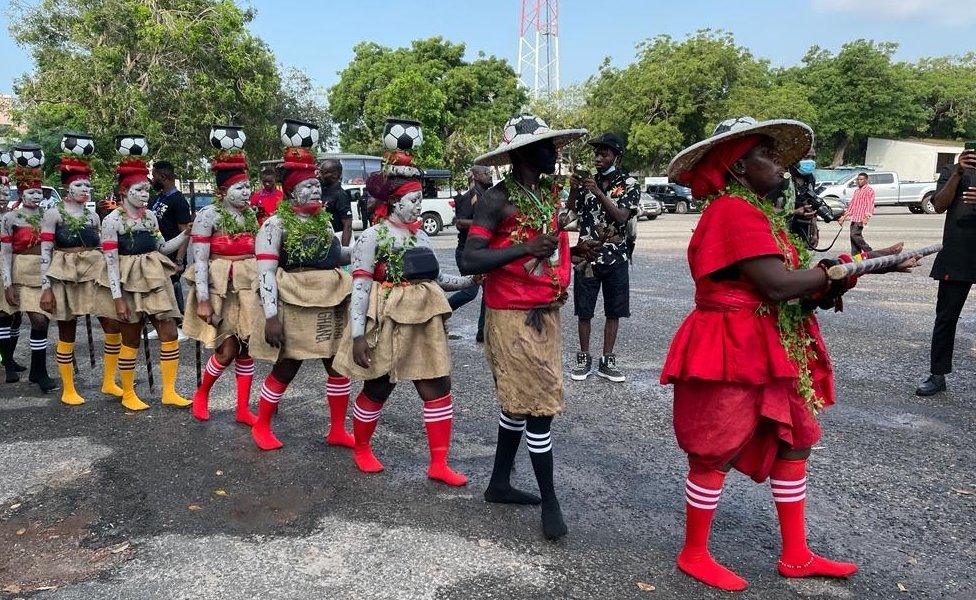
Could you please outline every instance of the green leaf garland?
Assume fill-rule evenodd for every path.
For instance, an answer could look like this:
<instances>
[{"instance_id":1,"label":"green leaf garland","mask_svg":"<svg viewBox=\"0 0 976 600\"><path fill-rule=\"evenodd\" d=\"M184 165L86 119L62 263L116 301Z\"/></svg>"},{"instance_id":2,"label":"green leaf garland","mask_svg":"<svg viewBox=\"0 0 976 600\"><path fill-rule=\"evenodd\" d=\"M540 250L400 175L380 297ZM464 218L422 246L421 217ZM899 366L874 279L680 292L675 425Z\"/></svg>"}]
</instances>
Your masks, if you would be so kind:
<instances>
[{"instance_id":1,"label":"green leaf garland","mask_svg":"<svg viewBox=\"0 0 976 600\"><path fill-rule=\"evenodd\" d=\"M330 248L335 235L332 225L332 215L324 208L314 215L304 219L298 216L289 202L285 201L279 203L275 213L282 221L284 235L283 244L285 251L291 259L300 262L311 259L321 254L323 250Z\"/></svg>"},{"instance_id":2,"label":"green leaf garland","mask_svg":"<svg viewBox=\"0 0 976 600\"><path fill-rule=\"evenodd\" d=\"M415 246L416 242L416 235L411 231L401 247L397 248L395 236L390 235L388 223L384 220L377 227L377 241L376 262L384 261L385 265L385 282L396 284L404 282L404 256L407 250Z\"/></svg>"},{"instance_id":3,"label":"green leaf garland","mask_svg":"<svg viewBox=\"0 0 976 600\"><path fill-rule=\"evenodd\" d=\"M77 235L90 224L90 219L91 213L87 207L83 207L82 215L75 217L69 214L66 210L63 203L58 203L57 208L63 224L73 235Z\"/></svg>"},{"instance_id":4,"label":"green leaf garland","mask_svg":"<svg viewBox=\"0 0 976 600\"><path fill-rule=\"evenodd\" d=\"M233 237L242 234L248 234L255 235L259 229L257 219L256 212L252 207L248 206L244 207L240 216L243 217L243 222L239 222L236 216L226 209L221 202L213 203L217 216L217 220L215 224L215 230L223 232L229 236Z\"/></svg>"}]
</instances>

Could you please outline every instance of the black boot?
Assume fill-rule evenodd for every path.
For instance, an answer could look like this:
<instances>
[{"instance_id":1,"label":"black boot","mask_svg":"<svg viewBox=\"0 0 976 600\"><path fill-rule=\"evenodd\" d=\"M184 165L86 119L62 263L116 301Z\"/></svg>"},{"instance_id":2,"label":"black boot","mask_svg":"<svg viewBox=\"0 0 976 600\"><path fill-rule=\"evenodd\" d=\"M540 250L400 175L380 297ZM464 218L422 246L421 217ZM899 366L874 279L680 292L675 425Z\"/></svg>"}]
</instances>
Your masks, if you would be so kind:
<instances>
[{"instance_id":1,"label":"black boot","mask_svg":"<svg viewBox=\"0 0 976 600\"><path fill-rule=\"evenodd\" d=\"M923 397L932 396L947 389L945 375L930 374L928 378L919 385L916 390L916 394Z\"/></svg>"},{"instance_id":2,"label":"black boot","mask_svg":"<svg viewBox=\"0 0 976 600\"><path fill-rule=\"evenodd\" d=\"M553 464L552 445L550 429L552 417L530 417L527 420L526 440L536 478L540 489L542 510L542 524L545 537L551 540L555 540L565 536L568 532L554 488L553 477Z\"/></svg>"},{"instance_id":3,"label":"black boot","mask_svg":"<svg viewBox=\"0 0 976 600\"><path fill-rule=\"evenodd\" d=\"M5 383L15 383L19 381L19 372L16 364L13 358L13 339L8 337L0 340L0 357L2 357L5 374Z\"/></svg>"},{"instance_id":4,"label":"black boot","mask_svg":"<svg viewBox=\"0 0 976 600\"><path fill-rule=\"evenodd\" d=\"M492 503L521 504L538 504L542 501L538 496L513 488L510 482L510 475L526 424L525 419L518 419L507 417L503 412L500 416L494 465L490 481L484 495L486 501Z\"/></svg>"},{"instance_id":5,"label":"black boot","mask_svg":"<svg viewBox=\"0 0 976 600\"><path fill-rule=\"evenodd\" d=\"M46 362L47 348L47 328L43 329L31 329L30 337L31 351L31 362L29 376L29 381L38 385L42 392L46 393L58 388L57 382L51 379L48 374Z\"/></svg>"}]
</instances>

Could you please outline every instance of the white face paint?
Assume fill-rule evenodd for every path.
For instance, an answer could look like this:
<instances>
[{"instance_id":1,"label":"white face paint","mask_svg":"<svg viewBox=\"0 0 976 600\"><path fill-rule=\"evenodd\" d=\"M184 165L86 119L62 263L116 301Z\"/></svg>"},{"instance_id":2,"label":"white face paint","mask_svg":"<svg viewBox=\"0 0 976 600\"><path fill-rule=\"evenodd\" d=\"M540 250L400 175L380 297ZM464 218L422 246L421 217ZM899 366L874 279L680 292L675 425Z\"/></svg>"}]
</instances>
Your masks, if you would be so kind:
<instances>
[{"instance_id":1,"label":"white face paint","mask_svg":"<svg viewBox=\"0 0 976 600\"><path fill-rule=\"evenodd\" d=\"M224 202L230 207L240 210L249 204L252 191L250 181L246 180L234 184L229 187L225 193L224 198Z\"/></svg>"},{"instance_id":2,"label":"white face paint","mask_svg":"<svg viewBox=\"0 0 976 600\"><path fill-rule=\"evenodd\" d=\"M36 208L43 200L43 193L42 189L32 188L24 191L21 196L22 204L28 208Z\"/></svg>"},{"instance_id":3,"label":"white face paint","mask_svg":"<svg viewBox=\"0 0 976 600\"><path fill-rule=\"evenodd\" d=\"M302 181L297 184L293 190L293 204L300 205L321 202L321 185L318 179L311 178Z\"/></svg>"},{"instance_id":4,"label":"white face paint","mask_svg":"<svg viewBox=\"0 0 976 600\"><path fill-rule=\"evenodd\" d=\"M127 191L125 198L125 202L133 209L141 209L146 207L149 201L151 184L147 181L142 181L131 186Z\"/></svg>"},{"instance_id":5,"label":"white face paint","mask_svg":"<svg viewBox=\"0 0 976 600\"><path fill-rule=\"evenodd\" d=\"M422 192L416 191L405 195L394 203L392 207L392 217L403 223L412 223L419 220L422 210Z\"/></svg>"},{"instance_id":6,"label":"white face paint","mask_svg":"<svg viewBox=\"0 0 976 600\"><path fill-rule=\"evenodd\" d=\"M68 186L66 200L73 203L83 204L91 198L91 192L92 186L90 180L86 179L79 179L74 181Z\"/></svg>"}]
</instances>

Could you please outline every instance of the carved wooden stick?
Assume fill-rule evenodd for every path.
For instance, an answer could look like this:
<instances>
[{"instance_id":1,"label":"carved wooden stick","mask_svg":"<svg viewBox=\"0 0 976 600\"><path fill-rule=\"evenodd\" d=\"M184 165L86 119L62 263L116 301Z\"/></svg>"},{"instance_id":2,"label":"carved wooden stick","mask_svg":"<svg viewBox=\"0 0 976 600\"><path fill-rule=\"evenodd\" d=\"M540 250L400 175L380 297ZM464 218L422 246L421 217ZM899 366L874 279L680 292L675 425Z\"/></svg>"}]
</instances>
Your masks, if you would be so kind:
<instances>
[{"instance_id":1,"label":"carved wooden stick","mask_svg":"<svg viewBox=\"0 0 976 600\"><path fill-rule=\"evenodd\" d=\"M832 266L828 270L828 277L832 280L839 280L851 276L886 270L898 265L914 257L922 257L937 253L942 250L943 245L939 243L911 251L906 251L898 254L866 259L861 261Z\"/></svg>"}]
</instances>

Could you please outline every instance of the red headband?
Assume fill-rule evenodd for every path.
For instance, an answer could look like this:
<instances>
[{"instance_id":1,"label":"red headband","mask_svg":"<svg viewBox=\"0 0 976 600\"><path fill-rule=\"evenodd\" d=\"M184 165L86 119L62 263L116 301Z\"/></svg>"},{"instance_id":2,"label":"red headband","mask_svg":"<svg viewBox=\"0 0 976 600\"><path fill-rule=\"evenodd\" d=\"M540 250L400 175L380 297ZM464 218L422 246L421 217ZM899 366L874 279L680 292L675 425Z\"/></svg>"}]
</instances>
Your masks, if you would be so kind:
<instances>
[{"instance_id":1,"label":"red headband","mask_svg":"<svg viewBox=\"0 0 976 600\"><path fill-rule=\"evenodd\" d=\"M42 189L42 184L43 174L40 168L26 168L18 165L15 170L14 176L17 186L18 191L21 195L26 189Z\"/></svg>"},{"instance_id":2,"label":"red headband","mask_svg":"<svg viewBox=\"0 0 976 600\"><path fill-rule=\"evenodd\" d=\"M127 157L121 161L116 170L119 180L118 186L121 194L127 191L131 186L144 181L149 181L148 176L149 172L148 168L143 160L135 157Z\"/></svg>"},{"instance_id":3,"label":"red headband","mask_svg":"<svg viewBox=\"0 0 976 600\"><path fill-rule=\"evenodd\" d=\"M695 198L704 199L713 196L725 188L728 182L729 170L734 163L763 141L764 136L757 134L723 142L713 148L691 169L680 176L681 181L691 181L692 194Z\"/></svg>"},{"instance_id":4,"label":"red headband","mask_svg":"<svg viewBox=\"0 0 976 600\"><path fill-rule=\"evenodd\" d=\"M288 147L284 153L284 160L281 166L287 173L282 183L283 192L286 196L290 196L295 187L301 182L310 179L315 179L317 162L315 157L307 148L301 147Z\"/></svg>"},{"instance_id":5,"label":"red headband","mask_svg":"<svg viewBox=\"0 0 976 600\"><path fill-rule=\"evenodd\" d=\"M412 192L422 191L422 186L419 181L411 179L395 189L393 191L391 195L391 200L394 198L400 198Z\"/></svg>"},{"instance_id":6,"label":"red headband","mask_svg":"<svg viewBox=\"0 0 976 600\"><path fill-rule=\"evenodd\" d=\"M219 190L225 191L233 185L239 182L248 180L246 155L242 152L222 152L217 155L212 164L211 169L215 174Z\"/></svg>"},{"instance_id":7,"label":"red headband","mask_svg":"<svg viewBox=\"0 0 976 600\"><path fill-rule=\"evenodd\" d=\"M74 156L62 156L60 163L57 168L61 173L61 178L63 186L68 186L73 182L82 179L90 179L92 174L92 170L89 164L85 161Z\"/></svg>"}]
</instances>

